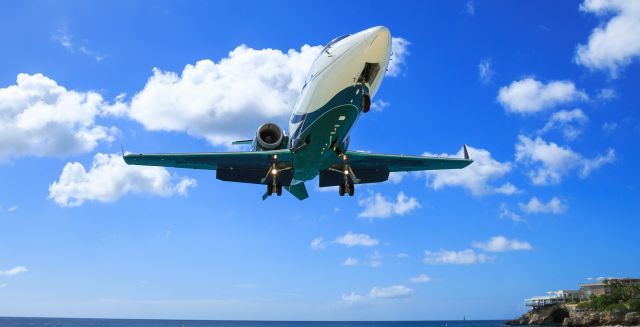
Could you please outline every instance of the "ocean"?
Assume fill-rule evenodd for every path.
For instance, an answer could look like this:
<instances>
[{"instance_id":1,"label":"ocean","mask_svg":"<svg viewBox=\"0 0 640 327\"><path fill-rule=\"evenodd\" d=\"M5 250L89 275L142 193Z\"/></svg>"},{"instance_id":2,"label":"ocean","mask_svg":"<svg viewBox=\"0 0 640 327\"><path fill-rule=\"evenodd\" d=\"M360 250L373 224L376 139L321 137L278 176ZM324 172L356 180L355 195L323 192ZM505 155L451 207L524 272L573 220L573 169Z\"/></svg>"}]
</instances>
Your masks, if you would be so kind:
<instances>
[{"instance_id":1,"label":"ocean","mask_svg":"<svg viewBox=\"0 0 640 327\"><path fill-rule=\"evenodd\" d=\"M504 327L503 321L488 320L472 321L395 321L374 322L334 321L312 322L306 321L302 322L290 321L227 321L205 320L169 320L135 319L100 319L78 318L36 318L0 317L0 327L123 327L187 327L191 326L198 327L446 327Z\"/></svg>"}]
</instances>

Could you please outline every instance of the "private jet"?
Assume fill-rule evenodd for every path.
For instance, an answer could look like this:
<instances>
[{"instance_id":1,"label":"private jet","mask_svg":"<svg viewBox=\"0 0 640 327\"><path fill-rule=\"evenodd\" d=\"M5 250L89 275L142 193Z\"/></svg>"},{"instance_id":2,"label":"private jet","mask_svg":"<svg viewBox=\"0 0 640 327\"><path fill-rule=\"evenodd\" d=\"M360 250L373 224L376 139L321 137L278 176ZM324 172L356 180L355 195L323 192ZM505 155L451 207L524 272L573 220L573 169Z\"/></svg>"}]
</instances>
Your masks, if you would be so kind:
<instances>
[{"instance_id":1,"label":"private jet","mask_svg":"<svg viewBox=\"0 0 640 327\"><path fill-rule=\"evenodd\" d=\"M324 47L313 63L293 110L288 127L288 133L275 123L266 123L258 127L255 137L251 139L236 141L231 144L251 145L251 151L236 152L141 154L128 154L123 156L126 164L212 170L216 170L216 178L223 181L239 182L266 185L263 200L274 194L280 197L283 188L299 200L309 198L305 183L319 176L319 187L337 187L339 195L354 195L356 184L385 182L391 172L399 172L450 169L461 169L472 163L466 145L463 145L464 158L378 154L349 150L350 131L361 114L369 112L374 97L380 87L391 57L391 33L386 27L378 26L350 35L346 35L335 38Z\"/></svg>"}]
</instances>

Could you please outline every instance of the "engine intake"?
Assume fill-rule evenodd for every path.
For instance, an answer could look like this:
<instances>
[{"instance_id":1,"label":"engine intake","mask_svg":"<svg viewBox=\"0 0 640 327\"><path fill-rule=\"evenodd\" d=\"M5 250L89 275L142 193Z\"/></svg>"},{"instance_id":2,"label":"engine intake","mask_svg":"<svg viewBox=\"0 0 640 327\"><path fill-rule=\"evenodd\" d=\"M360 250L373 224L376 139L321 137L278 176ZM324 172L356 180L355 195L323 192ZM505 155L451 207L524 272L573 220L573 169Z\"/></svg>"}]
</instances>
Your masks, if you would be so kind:
<instances>
[{"instance_id":1,"label":"engine intake","mask_svg":"<svg viewBox=\"0 0 640 327\"><path fill-rule=\"evenodd\" d=\"M256 135L256 139L258 144L262 149L271 150L278 148L283 142L284 138L284 132L279 126L274 123L267 123L260 126L257 131Z\"/></svg>"}]
</instances>

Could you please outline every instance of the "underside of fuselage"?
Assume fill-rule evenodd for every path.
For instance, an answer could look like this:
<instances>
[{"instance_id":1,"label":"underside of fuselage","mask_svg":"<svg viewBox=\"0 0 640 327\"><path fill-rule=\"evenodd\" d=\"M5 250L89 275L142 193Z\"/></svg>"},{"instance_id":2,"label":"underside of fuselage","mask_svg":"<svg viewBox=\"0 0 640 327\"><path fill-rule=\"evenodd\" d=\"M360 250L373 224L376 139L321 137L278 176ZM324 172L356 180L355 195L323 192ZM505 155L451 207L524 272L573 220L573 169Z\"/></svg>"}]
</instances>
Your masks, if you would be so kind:
<instances>
[{"instance_id":1,"label":"underside of fuselage","mask_svg":"<svg viewBox=\"0 0 640 327\"><path fill-rule=\"evenodd\" d=\"M301 123L296 132L291 138L290 148L293 153L294 181L306 181L315 178L319 172L328 168L337 160L339 155L347 151L349 132L357 120L362 110L363 97L368 94L368 86L361 84L356 84L342 90L324 106L299 118Z\"/></svg>"}]
</instances>

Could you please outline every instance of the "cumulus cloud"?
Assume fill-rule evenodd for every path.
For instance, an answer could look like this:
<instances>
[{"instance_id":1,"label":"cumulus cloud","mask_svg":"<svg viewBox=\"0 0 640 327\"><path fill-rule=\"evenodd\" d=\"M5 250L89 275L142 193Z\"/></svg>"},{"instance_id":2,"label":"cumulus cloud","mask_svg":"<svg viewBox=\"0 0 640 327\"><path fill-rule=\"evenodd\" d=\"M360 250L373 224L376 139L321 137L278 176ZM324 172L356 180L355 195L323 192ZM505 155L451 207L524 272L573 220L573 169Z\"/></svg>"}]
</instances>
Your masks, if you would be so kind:
<instances>
[{"instance_id":1,"label":"cumulus cloud","mask_svg":"<svg viewBox=\"0 0 640 327\"><path fill-rule=\"evenodd\" d=\"M604 101L614 99L617 97L617 91L616 93L615 89L609 88L602 88L598 93L597 98Z\"/></svg>"},{"instance_id":2,"label":"cumulus cloud","mask_svg":"<svg viewBox=\"0 0 640 327\"><path fill-rule=\"evenodd\" d=\"M403 285L393 285L388 287L380 287L374 286L368 294L361 295L354 292L347 294L343 294L342 297L343 302L350 304L360 304L365 302L374 300L383 299L389 300L394 299L405 298L409 296L413 293L413 289L410 288Z\"/></svg>"},{"instance_id":3,"label":"cumulus cloud","mask_svg":"<svg viewBox=\"0 0 640 327\"><path fill-rule=\"evenodd\" d=\"M374 101L371 105L371 109L378 112L381 112L390 105L390 103L381 99Z\"/></svg>"},{"instance_id":4,"label":"cumulus cloud","mask_svg":"<svg viewBox=\"0 0 640 327\"><path fill-rule=\"evenodd\" d=\"M326 245L323 241L323 238L321 237L315 237L311 242L310 246L312 250L318 250L323 249L327 246Z\"/></svg>"},{"instance_id":5,"label":"cumulus cloud","mask_svg":"<svg viewBox=\"0 0 640 327\"><path fill-rule=\"evenodd\" d=\"M508 182L497 188L495 188L495 192L501 194L507 195L511 195L523 192L520 190L515 186L509 182Z\"/></svg>"},{"instance_id":6,"label":"cumulus cloud","mask_svg":"<svg viewBox=\"0 0 640 327\"><path fill-rule=\"evenodd\" d=\"M27 272L28 270L26 267L22 266L17 266L7 270L0 270L0 275L5 276L14 276L23 273Z\"/></svg>"},{"instance_id":7,"label":"cumulus cloud","mask_svg":"<svg viewBox=\"0 0 640 327\"><path fill-rule=\"evenodd\" d=\"M382 265L382 256L378 251L374 251L370 256L370 260L367 263L370 267L375 268L376 268Z\"/></svg>"},{"instance_id":8,"label":"cumulus cloud","mask_svg":"<svg viewBox=\"0 0 640 327\"><path fill-rule=\"evenodd\" d=\"M538 131L539 134L543 134L553 129L558 129L562 132L565 139L570 141L576 139L582 132L582 127L588 122L588 118L581 109L577 108L572 110L561 110L552 114L552 115L548 121L542 129Z\"/></svg>"},{"instance_id":9,"label":"cumulus cloud","mask_svg":"<svg viewBox=\"0 0 640 327\"><path fill-rule=\"evenodd\" d=\"M388 76L399 76L405 68L406 64L406 58L409 54L408 47L411 43L407 40L401 37L392 37L391 45L391 49L392 55L390 59L386 74Z\"/></svg>"},{"instance_id":10,"label":"cumulus cloud","mask_svg":"<svg viewBox=\"0 0 640 327\"><path fill-rule=\"evenodd\" d=\"M411 278L410 277L410 281L413 283L426 283L430 281L431 281L432 278L426 274L425 275L424 273Z\"/></svg>"},{"instance_id":11,"label":"cumulus cloud","mask_svg":"<svg viewBox=\"0 0 640 327\"><path fill-rule=\"evenodd\" d=\"M16 84L0 89L0 161L14 157L29 156L44 157L42 156L58 157L89 152L96 148L99 142L112 142L119 133L117 128L98 125L95 121L98 116L107 115L112 108L123 104L118 100L112 104L105 102L100 94L93 92L83 92L68 90L53 80L41 74L18 74Z\"/></svg>"},{"instance_id":12,"label":"cumulus cloud","mask_svg":"<svg viewBox=\"0 0 640 327\"><path fill-rule=\"evenodd\" d=\"M493 70L491 66L491 60L487 59L482 59L478 65L478 71L479 81L483 84L487 84L491 83L494 74Z\"/></svg>"},{"instance_id":13,"label":"cumulus cloud","mask_svg":"<svg viewBox=\"0 0 640 327\"><path fill-rule=\"evenodd\" d=\"M466 3L466 13L470 16L474 16L475 14L475 5L473 0L468 0Z\"/></svg>"},{"instance_id":14,"label":"cumulus cloud","mask_svg":"<svg viewBox=\"0 0 640 327\"><path fill-rule=\"evenodd\" d=\"M530 77L513 82L508 86L501 87L497 98L501 105L509 112L521 114L530 114L542 111L558 105L588 99L587 95L583 91L577 90L573 82L569 81L551 81L546 84Z\"/></svg>"},{"instance_id":15,"label":"cumulus cloud","mask_svg":"<svg viewBox=\"0 0 640 327\"><path fill-rule=\"evenodd\" d=\"M531 167L528 175L533 183L537 185L545 185L560 182L564 176L572 171L577 170L580 177L585 178L594 170L599 168L604 165L615 161L615 150L609 149L607 154L590 158L586 158L567 147L563 147L551 142L546 142L538 136L535 140L523 135L519 135L519 141L516 145L516 162L522 163Z\"/></svg>"},{"instance_id":16,"label":"cumulus cloud","mask_svg":"<svg viewBox=\"0 0 640 327\"><path fill-rule=\"evenodd\" d=\"M580 6L580 10L602 17L610 18L605 23L593 29L586 44L579 44L576 50L575 61L579 64L592 69L607 70L614 79L622 69L640 56L640 2L633 0L586 0Z\"/></svg>"},{"instance_id":17,"label":"cumulus cloud","mask_svg":"<svg viewBox=\"0 0 640 327\"><path fill-rule=\"evenodd\" d=\"M475 161L464 169L452 170L441 170L425 171L424 173L427 177L428 183L435 191L446 186L458 186L466 189L476 196L480 196L494 192L495 188L488 185L489 181L500 178L512 170L510 162L500 162L494 159L489 151L468 146L468 150L470 157ZM455 157L460 158L464 155L462 147L457 154L452 155L444 153L437 155L443 157ZM425 155L433 155L426 152Z\"/></svg>"},{"instance_id":18,"label":"cumulus cloud","mask_svg":"<svg viewBox=\"0 0 640 327\"><path fill-rule=\"evenodd\" d=\"M336 243L344 245L348 247L359 246L369 247L377 245L379 242L378 240L373 238L366 234L357 234L350 232L346 233L346 234L339 237L335 240L335 244Z\"/></svg>"},{"instance_id":19,"label":"cumulus cloud","mask_svg":"<svg viewBox=\"0 0 640 327\"><path fill-rule=\"evenodd\" d=\"M485 254L481 253L476 253L473 249L468 249L460 251L451 251L442 249L438 251L425 251L425 256L423 261L427 264L444 264L467 265L482 263L485 263L491 260L491 258Z\"/></svg>"},{"instance_id":20,"label":"cumulus cloud","mask_svg":"<svg viewBox=\"0 0 640 327\"><path fill-rule=\"evenodd\" d=\"M508 239L503 236L496 236L485 242L473 242L473 247L481 249L488 252L504 252L513 251L532 250L533 248L529 243L524 241L520 241L516 239Z\"/></svg>"},{"instance_id":21,"label":"cumulus cloud","mask_svg":"<svg viewBox=\"0 0 640 327\"><path fill-rule=\"evenodd\" d=\"M61 206L67 207L80 206L86 201L112 202L129 193L146 193L166 197L176 194L183 195L187 193L188 188L196 186L196 180L184 177L174 184L171 176L166 169L159 167L128 166L120 156L112 154L97 153L88 172L80 162L70 162L65 165L58 180L49 186L49 198Z\"/></svg>"},{"instance_id":22,"label":"cumulus cloud","mask_svg":"<svg viewBox=\"0 0 640 327\"><path fill-rule=\"evenodd\" d=\"M527 203L518 203L521 210L527 213L541 213L560 214L567 210L567 204L560 200L558 197L554 197L546 203L540 201L537 197L533 196Z\"/></svg>"},{"instance_id":23,"label":"cumulus cloud","mask_svg":"<svg viewBox=\"0 0 640 327\"><path fill-rule=\"evenodd\" d=\"M403 215L411 212L421 207L421 206L415 197L407 197L403 192L399 192L394 203L387 198L378 193L369 196L358 201L359 205L364 207L365 209L358 214L358 217L374 219L377 218L384 219L396 215Z\"/></svg>"},{"instance_id":24,"label":"cumulus cloud","mask_svg":"<svg viewBox=\"0 0 640 327\"><path fill-rule=\"evenodd\" d=\"M286 52L273 49L253 49L242 44L230 52L227 57L217 62L208 59L199 61L194 65L186 65L181 74L165 71L155 68L144 89L134 96L131 103L130 116L144 125L147 130L185 131L191 135L204 138L213 144L225 144L230 141L252 135L259 125L267 121L272 121L284 126L302 87L310 66L322 47L305 45L299 50L292 49Z\"/></svg>"}]
</instances>

